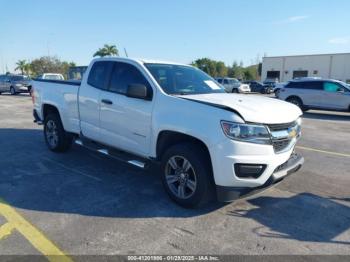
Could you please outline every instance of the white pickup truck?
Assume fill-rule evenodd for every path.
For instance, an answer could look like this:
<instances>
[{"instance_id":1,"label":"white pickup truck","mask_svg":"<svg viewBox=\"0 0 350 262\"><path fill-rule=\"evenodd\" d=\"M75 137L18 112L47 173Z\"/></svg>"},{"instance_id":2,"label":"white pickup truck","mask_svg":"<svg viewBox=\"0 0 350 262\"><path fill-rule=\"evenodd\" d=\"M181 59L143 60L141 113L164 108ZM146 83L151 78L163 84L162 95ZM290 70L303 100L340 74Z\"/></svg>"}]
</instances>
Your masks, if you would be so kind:
<instances>
[{"instance_id":1,"label":"white pickup truck","mask_svg":"<svg viewBox=\"0 0 350 262\"><path fill-rule=\"evenodd\" d=\"M151 161L160 163L161 176L165 189L171 198L179 204L186 207L194 207L207 201L215 193L219 201L231 201L240 197L257 192L277 183L290 174L299 170L303 163L304 159L293 151L301 132L300 128L302 111L296 106L280 100L250 95L229 94L209 76L198 69L191 66L173 63L119 58L100 58L92 61L81 82L46 80L38 79L33 81L33 97L35 123L44 124L44 135L48 148L56 153L68 150L73 142L126 162L141 168L146 168Z\"/></svg>"}]
</instances>

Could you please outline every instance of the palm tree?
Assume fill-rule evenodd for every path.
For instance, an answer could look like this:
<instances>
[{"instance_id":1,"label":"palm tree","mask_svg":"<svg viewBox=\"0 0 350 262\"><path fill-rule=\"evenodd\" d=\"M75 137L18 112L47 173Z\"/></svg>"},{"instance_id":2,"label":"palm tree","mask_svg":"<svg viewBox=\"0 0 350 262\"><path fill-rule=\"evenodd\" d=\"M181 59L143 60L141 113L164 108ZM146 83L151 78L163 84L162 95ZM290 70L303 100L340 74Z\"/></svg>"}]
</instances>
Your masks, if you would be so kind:
<instances>
[{"instance_id":1,"label":"palm tree","mask_svg":"<svg viewBox=\"0 0 350 262\"><path fill-rule=\"evenodd\" d=\"M20 60L16 63L17 67L16 66L15 70L20 70L22 75L23 75L26 68L27 63L26 60Z\"/></svg>"},{"instance_id":2,"label":"palm tree","mask_svg":"<svg viewBox=\"0 0 350 262\"><path fill-rule=\"evenodd\" d=\"M24 70L25 74L29 76L31 72L31 64L30 63L26 63L24 67Z\"/></svg>"},{"instance_id":3,"label":"palm tree","mask_svg":"<svg viewBox=\"0 0 350 262\"><path fill-rule=\"evenodd\" d=\"M110 56L119 56L119 53L117 47L115 45L111 45L105 44L103 48L99 48L98 51L95 52L93 56L95 57L97 56L101 57Z\"/></svg>"}]
</instances>

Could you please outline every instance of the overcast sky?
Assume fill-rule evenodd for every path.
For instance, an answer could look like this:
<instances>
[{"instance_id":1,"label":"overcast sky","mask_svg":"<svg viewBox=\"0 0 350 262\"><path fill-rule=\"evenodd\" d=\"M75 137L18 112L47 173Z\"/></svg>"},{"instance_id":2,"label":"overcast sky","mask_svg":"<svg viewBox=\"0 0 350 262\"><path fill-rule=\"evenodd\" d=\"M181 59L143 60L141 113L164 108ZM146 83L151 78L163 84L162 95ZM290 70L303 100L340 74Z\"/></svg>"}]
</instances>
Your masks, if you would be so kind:
<instances>
[{"instance_id":1,"label":"overcast sky","mask_svg":"<svg viewBox=\"0 0 350 262\"><path fill-rule=\"evenodd\" d=\"M88 64L94 52L105 43L116 45L123 56L125 47L130 57L160 59L188 63L197 58L206 57L223 61L229 65L234 61L243 61L246 66L256 61L257 55L283 55L350 52L350 0L286 0L282 1L270 0L207 0L124 0L100 0L96 1L70 0L51 1L37 0L26 1L14 0L0 0L0 72L6 71L6 65L11 72L17 60L22 59L30 60L44 55L54 55L64 60L73 61L80 65Z\"/></svg>"}]
</instances>

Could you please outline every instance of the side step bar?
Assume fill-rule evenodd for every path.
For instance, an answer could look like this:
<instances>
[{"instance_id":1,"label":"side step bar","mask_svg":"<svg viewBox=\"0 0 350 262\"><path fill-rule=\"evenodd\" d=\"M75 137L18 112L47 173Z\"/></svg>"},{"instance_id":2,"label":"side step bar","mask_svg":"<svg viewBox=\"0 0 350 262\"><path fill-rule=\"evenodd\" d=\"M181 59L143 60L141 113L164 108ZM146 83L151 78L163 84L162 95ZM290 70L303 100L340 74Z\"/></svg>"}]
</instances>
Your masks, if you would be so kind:
<instances>
[{"instance_id":1,"label":"side step bar","mask_svg":"<svg viewBox=\"0 0 350 262\"><path fill-rule=\"evenodd\" d=\"M149 166L148 165L149 160L138 157L126 152L117 150L100 144L90 140L84 138L84 139L79 138L74 141L75 143L76 144L86 148L90 150L95 151L113 158L117 160L134 166L140 168L145 169Z\"/></svg>"}]
</instances>

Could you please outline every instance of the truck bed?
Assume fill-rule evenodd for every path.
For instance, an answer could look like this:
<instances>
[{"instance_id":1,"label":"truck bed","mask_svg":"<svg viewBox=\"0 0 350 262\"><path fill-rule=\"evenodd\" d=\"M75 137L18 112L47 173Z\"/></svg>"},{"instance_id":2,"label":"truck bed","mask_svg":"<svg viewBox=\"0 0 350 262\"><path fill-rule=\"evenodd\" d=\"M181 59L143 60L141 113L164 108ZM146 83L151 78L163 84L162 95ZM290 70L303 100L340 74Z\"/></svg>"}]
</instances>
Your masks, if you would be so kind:
<instances>
[{"instance_id":1,"label":"truck bed","mask_svg":"<svg viewBox=\"0 0 350 262\"><path fill-rule=\"evenodd\" d=\"M79 126L78 99L78 93L81 82L79 81L53 80L37 79L33 79L32 81L34 101L34 109L40 118L44 121L43 111L45 108L45 106L55 106L59 111L63 125L66 131L78 134L80 129Z\"/></svg>"}]
</instances>

